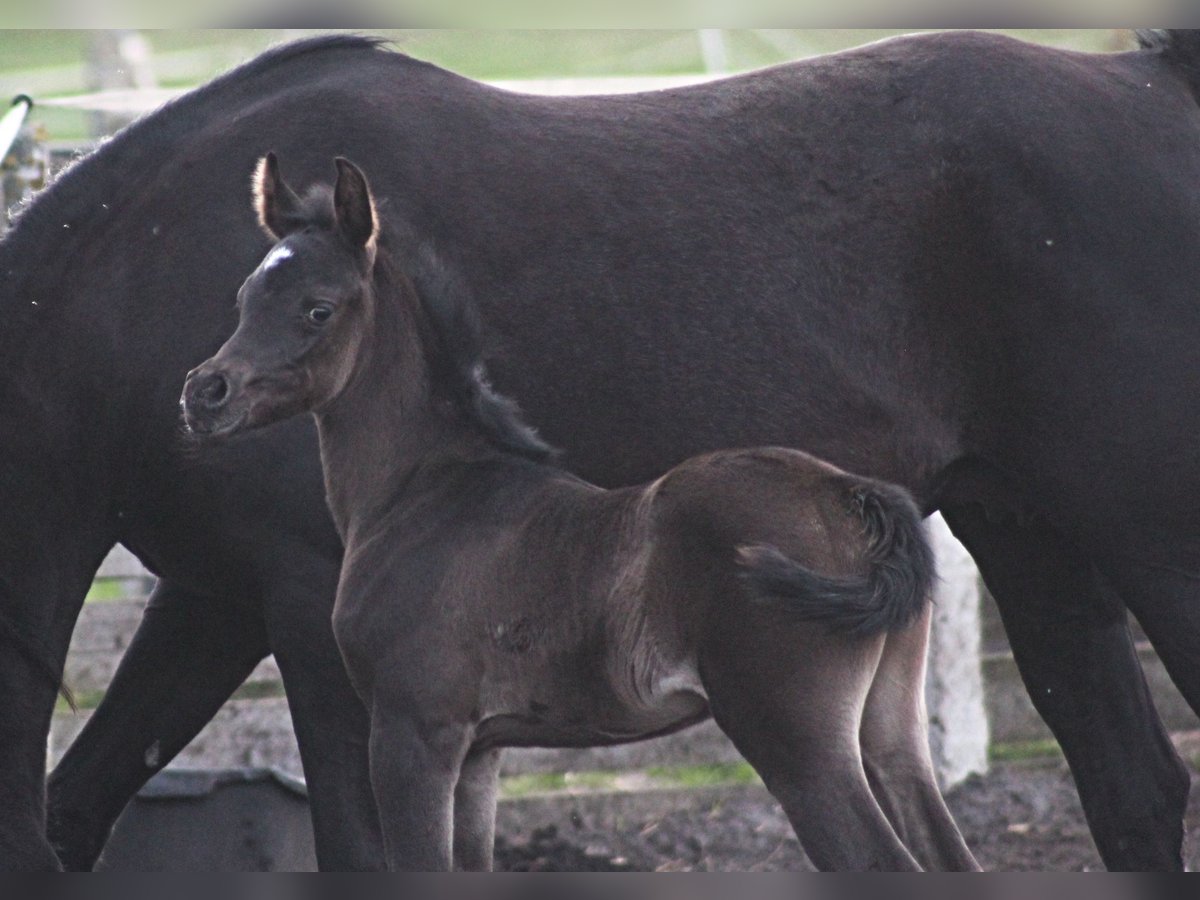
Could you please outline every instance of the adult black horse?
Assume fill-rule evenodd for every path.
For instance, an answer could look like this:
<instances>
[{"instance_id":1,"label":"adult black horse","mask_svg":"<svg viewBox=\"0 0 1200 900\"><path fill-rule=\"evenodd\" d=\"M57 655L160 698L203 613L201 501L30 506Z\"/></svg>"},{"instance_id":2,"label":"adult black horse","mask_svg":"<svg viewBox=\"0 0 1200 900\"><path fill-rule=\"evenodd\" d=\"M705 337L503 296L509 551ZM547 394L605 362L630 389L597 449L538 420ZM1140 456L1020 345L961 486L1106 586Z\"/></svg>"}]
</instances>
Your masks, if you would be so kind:
<instances>
[{"instance_id":1,"label":"adult black horse","mask_svg":"<svg viewBox=\"0 0 1200 900\"><path fill-rule=\"evenodd\" d=\"M351 37L323 38L274 51L138 123L71 170L30 207L0 247L0 448L0 619L7 648L0 661L0 857L7 868L55 863L42 829L44 737L68 635L93 570L114 540L127 544L164 579L107 699L50 781L50 831L69 865L88 865L129 793L184 744L265 651L277 653L295 716L324 866L371 865L379 856L365 773L365 719L342 672L328 624L340 549L324 508L311 427L299 421L201 455L180 442L175 404L185 371L214 352L235 326L235 289L266 249L243 197L255 160L268 148L285 153L294 183L322 180L332 155L349 155L371 169L385 212L425 234L478 299L495 342L491 370L578 473L606 485L643 481L695 452L733 445L790 444L858 472L906 485L929 511L939 507L976 557L997 599L1027 687L1067 753L1102 857L1111 868L1178 868L1188 778L1153 708L1126 629L1125 608L1133 609L1193 708L1200 708L1200 422L1194 398L1200 393L1200 192L1200 36L1167 31L1130 53L1087 56L966 32L906 38L694 88L614 98L536 98L497 91Z\"/></svg>"}]
</instances>

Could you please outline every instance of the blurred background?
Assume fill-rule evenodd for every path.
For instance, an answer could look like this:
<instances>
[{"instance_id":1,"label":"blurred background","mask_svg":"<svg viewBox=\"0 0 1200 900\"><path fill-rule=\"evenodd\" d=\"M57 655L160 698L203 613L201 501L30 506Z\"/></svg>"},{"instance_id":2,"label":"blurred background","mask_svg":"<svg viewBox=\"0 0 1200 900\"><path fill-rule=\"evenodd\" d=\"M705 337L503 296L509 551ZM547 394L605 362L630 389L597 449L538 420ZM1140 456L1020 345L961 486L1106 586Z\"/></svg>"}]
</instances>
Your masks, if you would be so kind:
<instances>
[{"instance_id":1,"label":"blurred background","mask_svg":"<svg viewBox=\"0 0 1200 900\"><path fill-rule=\"evenodd\" d=\"M278 42L315 32L294 29L188 30L61 30L0 30L0 105L20 92L31 96L37 104L31 118L52 142L82 143L121 124L121 106L130 114L152 108L176 91L196 86ZM484 80L573 79L621 76L673 76L735 72L849 47L900 33L894 30L830 29L733 29L649 30L384 30L377 32L393 40L402 50L468 76ZM1080 50L1107 51L1132 47L1132 33L1122 29L1058 30L1009 31L1025 39ZM140 96L87 97L97 91L139 89Z\"/></svg>"}]
</instances>

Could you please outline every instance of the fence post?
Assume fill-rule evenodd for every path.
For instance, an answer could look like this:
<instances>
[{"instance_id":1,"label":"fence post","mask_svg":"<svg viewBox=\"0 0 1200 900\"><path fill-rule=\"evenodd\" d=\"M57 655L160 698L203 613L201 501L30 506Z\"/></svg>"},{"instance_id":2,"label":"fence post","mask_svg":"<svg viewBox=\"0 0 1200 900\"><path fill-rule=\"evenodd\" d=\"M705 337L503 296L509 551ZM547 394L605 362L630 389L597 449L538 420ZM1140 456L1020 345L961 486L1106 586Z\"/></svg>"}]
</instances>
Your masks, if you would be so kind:
<instances>
[{"instance_id":1,"label":"fence post","mask_svg":"<svg viewBox=\"0 0 1200 900\"><path fill-rule=\"evenodd\" d=\"M6 231L8 226L8 211L35 190L44 186L49 172L49 154L40 128L31 126L24 119L33 102L27 96L20 95L13 100L10 110L0 120L0 236Z\"/></svg>"},{"instance_id":2,"label":"fence post","mask_svg":"<svg viewBox=\"0 0 1200 900\"><path fill-rule=\"evenodd\" d=\"M955 785L973 772L987 772L989 731L984 699L981 653L980 585L978 572L969 554L953 535L940 515L936 514L928 519L930 536L937 558L939 580L935 589L926 685L930 743L937 777L943 786Z\"/></svg>"}]
</instances>

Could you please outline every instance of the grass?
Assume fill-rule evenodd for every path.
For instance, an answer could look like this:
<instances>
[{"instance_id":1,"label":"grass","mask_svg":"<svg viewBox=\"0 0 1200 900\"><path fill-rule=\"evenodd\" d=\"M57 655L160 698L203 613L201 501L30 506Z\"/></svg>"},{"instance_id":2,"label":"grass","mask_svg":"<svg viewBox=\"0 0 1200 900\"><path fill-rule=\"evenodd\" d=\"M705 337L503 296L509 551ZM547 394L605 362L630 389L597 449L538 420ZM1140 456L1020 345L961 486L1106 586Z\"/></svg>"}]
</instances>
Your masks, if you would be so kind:
<instances>
[{"instance_id":1,"label":"grass","mask_svg":"<svg viewBox=\"0 0 1200 900\"><path fill-rule=\"evenodd\" d=\"M269 681L249 681L242 684L230 697L234 700L251 700L284 697L286 694L282 683L278 681Z\"/></svg>"},{"instance_id":2,"label":"grass","mask_svg":"<svg viewBox=\"0 0 1200 900\"><path fill-rule=\"evenodd\" d=\"M747 762L702 765L650 767L640 772L597 772L539 773L501 778L501 796L514 798L594 791L617 791L634 787L638 790L680 790L761 785L761 778ZM1023 762L1044 762L1063 758L1058 745L1053 739L992 744L989 750L989 760L994 763Z\"/></svg>"},{"instance_id":3,"label":"grass","mask_svg":"<svg viewBox=\"0 0 1200 900\"><path fill-rule=\"evenodd\" d=\"M1037 740L1005 743L994 743L989 746L988 756L990 762L1014 762L1040 760L1051 758L1061 758L1062 752L1056 741L1052 739Z\"/></svg>"},{"instance_id":4,"label":"grass","mask_svg":"<svg viewBox=\"0 0 1200 900\"><path fill-rule=\"evenodd\" d=\"M95 691L72 692L77 711L93 710L99 705L105 695L105 690L93 690ZM55 712L70 714L72 710L66 698L60 694L56 699Z\"/></svg>"},{"instance_id":5,"label":"grass","mask_svg":"<svg viewBox=\"0 0 1200 900\"><path fill-rule=\"evenodd\" d=\"M647 775L665 786L684 788L697 788L730 785L744 785L761 783L759 776L748 763L713 764L679 767L652 767L647 770Z\"/></svg>"},{"instance_id":6,"label":"grass","mask_svg":"<svg viewBox=\"0 0 1200 900\"><path fill-rule=\"evenodd\" d=\"M245 683L232 694L231 700L252 700L286 696L282 684L276 681L254 681ZM94 710L104 698L106 692L102 689L87 691L72 691L77 710L82 711ZM71 709L66 699L60 695L56 702L55 713L70 713Z\"/></svg>"},{"instance_id":7,"label":"grass","mask_svg":"<svg viewBox=\"0 0 1200 900\"><path fill-rule=\"evenodd\" d=\"M564 772L536 773L503 777L501 781L501 795L507 797L519 797L572 792L592 792L616 789L619 776L617 772Z\"/></svg>"},{"instance_id":8,"label":"grass","mask_svg":"<svg viewBox=\"0 0 1200 900\"><path fill-rule=\"evenodd\" d=\"M85 602L109 602L129 598L129 591L121 579L96 579L92 584L85 598Z\"/></svg>"},{"instance_id":9,"label":"grass","mask_svg":"<svg viewBox=\"0 0 1200 900\"><path fill-rule=\"evenodd\" d=\"M605 771L554 773L538 773L501 778L501 796L513 798L569 793L615 791L626 789L631 781L636 783L637 789L691 789L761 784L760 779L748 763L733 763L674 767L652 767L640 772L611 772Z\"/></svg>"},{"instance_id":10,"label":"grass","mask_svg":"<svg viewBox=\"0 0 1200 900\"><path fill-rule=\"evenodd\" d=\"M520 797L563 792L567 787L565 773L535 773L523 775L508 776L501 779L500 786L500 795L506 797Z\"/></svg>"}]
</instances>

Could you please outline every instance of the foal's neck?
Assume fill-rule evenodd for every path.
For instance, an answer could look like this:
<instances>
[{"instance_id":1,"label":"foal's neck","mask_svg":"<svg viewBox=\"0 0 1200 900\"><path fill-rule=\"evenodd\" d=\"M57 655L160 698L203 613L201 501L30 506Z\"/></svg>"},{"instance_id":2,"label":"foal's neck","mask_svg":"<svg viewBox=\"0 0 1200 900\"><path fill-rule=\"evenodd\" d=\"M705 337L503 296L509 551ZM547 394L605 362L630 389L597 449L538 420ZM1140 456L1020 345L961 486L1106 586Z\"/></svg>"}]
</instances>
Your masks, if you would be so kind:
<instances>
[{"instance_id":1,"label":"foal's neck","mask_svg":"<svg viewBox=\"0 0 1200 900\"><path fill-rule=\"evenodd\" d=\"M315 412L329 507L344 542L388 510L421 467L438 460L483 458L495 454L484 438L467 422L461 408L435 388L424 340L426 333L415 297L375 297L373 321L368 323L355 369L342 393Z\"/></svg>"}]
</instances>

